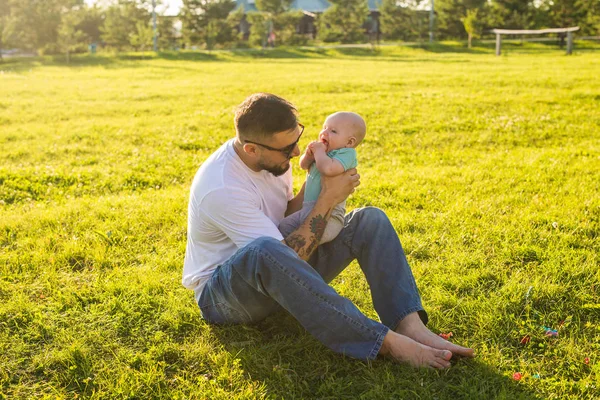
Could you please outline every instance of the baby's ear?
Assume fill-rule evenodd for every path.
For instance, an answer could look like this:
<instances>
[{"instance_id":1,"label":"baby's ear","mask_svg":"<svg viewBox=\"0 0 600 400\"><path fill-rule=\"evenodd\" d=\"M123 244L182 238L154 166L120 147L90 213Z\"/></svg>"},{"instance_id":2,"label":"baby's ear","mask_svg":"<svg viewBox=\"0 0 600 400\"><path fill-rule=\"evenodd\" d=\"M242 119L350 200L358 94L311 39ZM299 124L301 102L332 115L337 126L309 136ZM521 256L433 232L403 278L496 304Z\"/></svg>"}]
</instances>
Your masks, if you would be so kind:
<instances>
[{"instance_id":1,"label":"baby's ear","mask_svg":"<svg viewBox=\"0 0 600 400\"><path fill-rule=\"evenodd\" d=\"M347 147L354 147L356 145L357 141L358 140L354 137L350 137L348 140L347 145Z\"/></svg>"}]
</instances>

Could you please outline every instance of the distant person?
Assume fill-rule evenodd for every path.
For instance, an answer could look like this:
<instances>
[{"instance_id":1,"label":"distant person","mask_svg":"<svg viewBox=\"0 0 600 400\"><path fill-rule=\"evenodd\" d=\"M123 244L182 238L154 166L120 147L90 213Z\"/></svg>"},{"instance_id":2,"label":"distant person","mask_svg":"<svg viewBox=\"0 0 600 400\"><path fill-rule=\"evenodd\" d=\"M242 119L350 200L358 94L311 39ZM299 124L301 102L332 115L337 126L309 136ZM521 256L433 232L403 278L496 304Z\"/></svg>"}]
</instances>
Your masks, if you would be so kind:
<instances>
[{"instance_id":1,"label":"distant person","mask_svg":"<svg viewBox=\"0 0 600 400\"><path fill-rule=\"evenodd\" d=\"M274 31L273 30L268 34L268 38L267 41L268 47L274 48L275 46L275 42L276 36Z\"/></svg>"},{"instance_id":2,"label":"distant person","mask_svg":"<svg viewBox=\"0 0 600 400\"><path fill-rule=\"evenodd\" d=\"M284 237L277 227L284 217L302 209L305 187L294 197L292 190L291 159L300 155L298 144L304 129L297 119L297 111L291 103L273 94L259 93L250 96L237 108L234 119L236 135L221 146L200 167L192 183L188 209L188 234L182 281L185 286L193 290L203 318L210 324L235 324L256 322L284 308L314 337L333 351L363 360L375 359L379 354L416 366L448 368L453 354L472 357L474 350L453 344L437 336L425 327L427 320L413 276L394 228L383 211L370 207L355 209L345 217L343 230L331 242L319 245L332 211L361 183L355 168L335 176L322 176L320 193L311 211L298 229ZM366 277L381 323L368 318L348 299L339 295L329 284L353 259L357 259Z\"/></svg>"},{"instance_id":3,"label":"distant person","mask_svg":"<svg viewBox=\"0 0 600 400\"><path fill-rule=\"evenodd\" d=\"M284 238L300 227L312 209L318 198L321 190L321 176L335 176L357 166L357 155L356 148L362 141L366 134L366 123L360 115L350 112L337 112L327 117L317 140L309 143L307 149L300 159L301 168L308 171L304 195L304 200L302 209L283 219L278 226ZM345 200L333 208L331 215L319 244L328 243L337 236L344 226L345 211Z\"/></svg>"}]
</instances>

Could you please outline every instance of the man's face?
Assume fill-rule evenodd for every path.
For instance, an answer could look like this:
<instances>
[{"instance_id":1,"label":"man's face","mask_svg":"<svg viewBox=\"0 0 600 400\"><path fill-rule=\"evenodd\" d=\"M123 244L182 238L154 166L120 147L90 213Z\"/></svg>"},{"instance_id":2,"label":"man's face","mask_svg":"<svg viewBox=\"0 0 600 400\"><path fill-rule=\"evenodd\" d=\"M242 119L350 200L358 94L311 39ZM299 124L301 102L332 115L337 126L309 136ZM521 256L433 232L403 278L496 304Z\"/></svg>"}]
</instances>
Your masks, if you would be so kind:
<instances>
[{"instance_id":1,"label":"man's face","mask_svg":"<svg viewBox=\"0 0 600 400\"><path fill-rule=\"evenodd\" d=\"M270 150L266 148L261 148L258 162L258 166L262 169L267 171L275 176L279 176L287 172L291 165L290 160L300 154L300 152L297 142L302 132L301 126L297 126L295 129L278 133L273 136L271 141L267 145L273 148L279 149L294 145L293 150L289 155L281 151Z\"/></svg>"},{"instance_id":2,"label":"man's face","mask_svg":"<svg viewBox=\"0 0 600 400\"><path fill-rule=\"evenodd\" d=\"M267 171L275 176L280 176L287 172L288 168L289 169L291 165L288 160L286 163L283 163L279 165L271 165L271 166L265 163L259 163L259 167L262 169Z\"/></svg>"}]
</instances>

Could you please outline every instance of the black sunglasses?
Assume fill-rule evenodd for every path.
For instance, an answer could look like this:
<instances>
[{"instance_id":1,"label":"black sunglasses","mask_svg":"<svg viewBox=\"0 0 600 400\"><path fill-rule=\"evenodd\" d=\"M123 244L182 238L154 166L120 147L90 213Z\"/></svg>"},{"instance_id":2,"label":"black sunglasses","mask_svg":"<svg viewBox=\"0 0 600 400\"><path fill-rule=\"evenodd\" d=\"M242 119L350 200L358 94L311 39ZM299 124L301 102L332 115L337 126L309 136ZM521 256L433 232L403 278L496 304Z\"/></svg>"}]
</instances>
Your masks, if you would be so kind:
<instances>
[{"instance_id":1,"label":"black sunglasses","mask_svg":"<svg viewBox=\"0 0 600 400\"><path fill-rule=\"evenodd\" d=\"M300 134L295 142L282 148L275 148L259 143L244 139L244 142L247 143L258 145L268 150L280 152L284 154L287 158L291 158L291 155L295 149L303 133L304 129L304 125L297 123L300 128Z\"/></svg>"}]
</instances>

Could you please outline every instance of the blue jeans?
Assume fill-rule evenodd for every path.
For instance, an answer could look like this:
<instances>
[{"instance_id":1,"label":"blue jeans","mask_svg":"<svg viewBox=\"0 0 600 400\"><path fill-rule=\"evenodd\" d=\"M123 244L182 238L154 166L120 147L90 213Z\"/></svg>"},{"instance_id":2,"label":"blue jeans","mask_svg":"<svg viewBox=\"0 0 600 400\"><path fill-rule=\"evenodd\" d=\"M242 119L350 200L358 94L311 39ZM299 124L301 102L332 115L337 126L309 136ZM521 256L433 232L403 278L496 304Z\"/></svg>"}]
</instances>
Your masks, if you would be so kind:
<instances>
[{"instance_id":1,"label":"blue jeans","mask_svg":"<svg viewBox=\"0 0 600 400\"><path fill-rule=\"evenodd\" d=\"M418 312L423 322L427 323L427 314L423 309L416 284L397 235L387 216L380 209L368 207L355 210L346 216L343 230L333 241L319 246L308 262L303 261L293 250L278 240L268 237L259 238L239 250L213 273L202 292L199 303L202 314L207 322L217 324L231 324L256 322L283 308L289 312L308 332L333 351L364 360L376 358L388 329L394 329L403 318L414 312ZM358 261L370 287L374 307L382 323L366 318L350 300L341 296L328 284L354 259Z\"/></svg>"}]
</instances>

